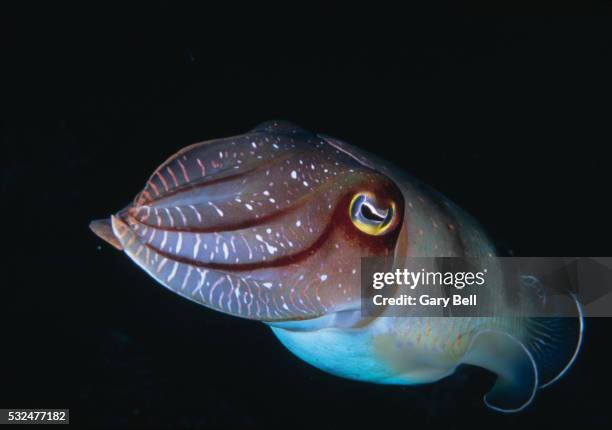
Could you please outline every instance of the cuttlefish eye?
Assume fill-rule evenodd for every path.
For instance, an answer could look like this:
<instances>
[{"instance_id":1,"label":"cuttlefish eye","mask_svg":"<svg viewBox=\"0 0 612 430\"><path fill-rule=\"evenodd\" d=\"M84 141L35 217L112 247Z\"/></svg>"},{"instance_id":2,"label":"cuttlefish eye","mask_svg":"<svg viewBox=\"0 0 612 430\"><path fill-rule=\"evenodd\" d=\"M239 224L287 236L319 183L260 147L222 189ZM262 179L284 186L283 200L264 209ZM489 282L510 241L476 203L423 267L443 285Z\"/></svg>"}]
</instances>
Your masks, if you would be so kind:
<instances>
[{"instance_id":1,"label":"cuttlefish eye","mask_svg":"<svg viewBox=\"0 0 612 430\"><path fill-rule=\"evenodd\" d=\"M373 194L365 192L355 194L350 204L349 212L352 223L361 231L367 234L376 236L385 234L398 224L395 221L396 216L395 203L391 201L382 205Z\"/></svg>"}]
</instances>

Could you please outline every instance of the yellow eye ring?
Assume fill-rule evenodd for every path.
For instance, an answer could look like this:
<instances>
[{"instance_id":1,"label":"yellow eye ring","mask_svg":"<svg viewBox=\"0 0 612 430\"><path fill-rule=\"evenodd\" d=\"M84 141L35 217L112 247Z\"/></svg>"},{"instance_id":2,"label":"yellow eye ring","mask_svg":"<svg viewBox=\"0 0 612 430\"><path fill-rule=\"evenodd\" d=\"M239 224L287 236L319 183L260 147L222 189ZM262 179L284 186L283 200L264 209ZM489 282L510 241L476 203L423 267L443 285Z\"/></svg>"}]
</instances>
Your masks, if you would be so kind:
<instances>
[{"instance_id":1,"label":"yellow eye ring","mask_svg":"<svg viewBox=\"0 0 612 430\"><path fill-rule=\"evenodd\" d=\"M395 224L393 221L396 214L396 207L394 202L391 202L383 208L378 203L374 195L366 192L358 193L353 197L349 206L349 216L356 228L369 235L378 236L385 233Z\"/></svg>"}]
</instances>

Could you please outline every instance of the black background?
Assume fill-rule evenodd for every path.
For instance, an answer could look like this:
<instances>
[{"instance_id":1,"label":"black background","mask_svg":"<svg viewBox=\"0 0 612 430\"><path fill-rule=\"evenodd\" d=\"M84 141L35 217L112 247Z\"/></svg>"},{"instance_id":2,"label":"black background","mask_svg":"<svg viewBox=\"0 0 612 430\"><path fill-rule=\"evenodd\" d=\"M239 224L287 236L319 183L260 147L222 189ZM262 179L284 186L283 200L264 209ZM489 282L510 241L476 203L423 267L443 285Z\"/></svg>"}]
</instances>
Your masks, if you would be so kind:
<instances>
[{"instance_id":1,"label":"black background","mask_svg":"<svg viewBox=\"0 0 612 430\"><path fill-rule=\"evenodd\" d=\"M264 325L210 312L159 287L123 255L100 241L86 227L90 220L107 216L130 201L156 166L178 149L196 141L239 134L268 119L287 119L378 153L444 193L481 221L498 242L522 256L610 256L610 78L612 74L612 20L588 15L610 15L610 2L579 2L526 9L430 2L400 10L375 9L373 4L350 9L339 6L263 8L231 4L224 10L187 7L168 2L150 2L145 5L36 6L3 11L0 18L2 129L1 187L3 224L1 297L2 313L0 407L70 408L72 423L103 426L180 427L226 426L339 428L360 425L443 428L544 426L551 427L610 427L609 321L588 319L584 348L575 366L561 382L541 393L529 410L512 416L487 411L480 398L493 381L487 373L471 368L439 383L421 387L376 386L337 378L304 364L285 350ZM506 13L541 16L505 17Z\"/></svg>"}]
</instances>

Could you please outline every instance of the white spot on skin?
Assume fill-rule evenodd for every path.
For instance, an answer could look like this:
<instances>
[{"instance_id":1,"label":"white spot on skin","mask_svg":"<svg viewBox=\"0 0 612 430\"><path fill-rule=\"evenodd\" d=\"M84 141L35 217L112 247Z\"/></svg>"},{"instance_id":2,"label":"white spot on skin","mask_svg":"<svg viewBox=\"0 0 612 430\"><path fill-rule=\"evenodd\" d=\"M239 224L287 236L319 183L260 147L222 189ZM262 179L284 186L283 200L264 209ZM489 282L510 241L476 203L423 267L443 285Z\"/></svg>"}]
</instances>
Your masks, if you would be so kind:
<instances>
[{"instance_id":1,"label":"white spot on skin","mask_svg":"<svg viewBox=\"0 0 612 430\"><path fill-rule=\"evenodd\" d=\"M200 274L200 278L197 285L196 286L192 292L193 297L194 296L199 293L201 294L200 292L203 285L205 281L208 271L204 270L196 269Z\"/></svg>"},{"instance_id":2,"label":"white spot on skin","mask_svg":"<svg viewBox=\"0 0 612 430\"><path fill-rule=\"evenodd\" d=\"M320 277L320 279L323 283L324 282L327 280L328 276L326 274L322 274Z\"/></svg>"},{"instance_id":3,"label":"white spot on skin","mask_svg":"<svg viewBox=\"0 0 612 430\"><path fill-rule=\"evenodd\" d=\"M180 251L182 246L182 233L180 232L178 232L178 238L176 248L176 252L177 254L181 252Z\"/></svg>"},{"instance_id":4,"label":"white spot on skin","mask_svg":"<svg viewBox=\"0 0 612 430\"><path fill-rule=\"evenodd\" d=\"M170 274L167 279L167 282L173 281L171 280L175 277L177 270L178 266L178 262L175 262L172 270Z\"/></svg>"},{"instance_id":5,"label":"white spot on skin","mask_svg":"<svg viewBox=\"0 0 612 430\"><path fill-rule=\"evenodd\" d=\"M254 210L253 209L253 206L247 203L246 202L245 207L250 211Z\"/></svg>"},{"instance_id":6,"label":"white spot on skin","mask_svg":"<svg viewBox=\"0 0 612 430\"><path fill-rule=\"evenodd\" d=\"M223 211L213 203L209 201L208 204L214 208L217 212L220 217L223 217L224 215Z\"/></svg>"},{"instance_id":7,"label":"white spot on skin","mask_svg":"<svg viewBox=\"0 0 612 430\"><path fill-rule=\"evenodd\" d=\"M297 226L295 227L300 227L301 225L301 220L297 220L295 224Z\"/></svg>"},{"instance_id":8,"label":"white spot on skin","mask_svg":"<svg viewBox=\"0 0 612 430\"><path fill-rule=\"evenodd\" d=\"M265 245L269 254L273 255L276 251L277 253L278 248L271 245L263 239L261 235L258 234L254 237L256 237L256 239Z\"/></svg>"},{"instance_id":9,"label":"white spot on skin","mask_svg":"<svg viewBox=\"0 0 612 430\"><path fill-rule=\"evenodd\" d=\"M196 215L197 218L200 223L202 222L201 214L199 212L193 205L189 205L189 207L193 210Z\"/></svg>"},{"instance_id":10,"label":"white spot on skin","mask_svg":"<svg viewBox=\"0 0 612 430\"><path fill-rule=\"evenodd\" d=\"M157 273L159 273L163 267L167 262L168 260L167 258L163 258L163 259L159 264L157 268Z\"/></svg>"},{"instance_id":11,"label":"white spot on skin","mask_svg":"<svg viewBox=\"0 0 612 430\"><path fill-rule=\"evenodd\" d=\"M164 231L163 238L163 239L161 243L160 247L163 251L164 246L165 247L167 239L167 231Z\"/></svg>"},{"instance_id":12,"label":"white spot on skin","mask_svg":"<svg viewBox=\"0 0 612 430\"><path fill-rule=\"evenodd\" d=\"M187 283L193 268L192 266L188 266L188 270L186 275L184 278L180 288L182 290L184 289Z\"/></svg>"},{"instance_id":13,"label":"white spot on skin","mask_svg":"<svg viewBox=\"0 0 612 430\"><path fill-rule=\"evenodd\" d=\"M291 178L293 179L297 179L297 173L294 169L291 173Z\"/></svg>"}]
</instances>

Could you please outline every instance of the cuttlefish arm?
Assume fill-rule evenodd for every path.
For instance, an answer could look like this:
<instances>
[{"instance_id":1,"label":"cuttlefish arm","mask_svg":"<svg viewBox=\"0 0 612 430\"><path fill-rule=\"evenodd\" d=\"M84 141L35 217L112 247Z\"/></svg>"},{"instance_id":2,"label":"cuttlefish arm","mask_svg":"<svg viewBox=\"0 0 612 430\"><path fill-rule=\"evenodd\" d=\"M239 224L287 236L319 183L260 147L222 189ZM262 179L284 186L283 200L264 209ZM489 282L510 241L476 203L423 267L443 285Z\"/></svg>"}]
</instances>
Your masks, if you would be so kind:
<instances>
[{"instance_id":1,"label":"cuttlefish arm","mask_svg":"<svg viewBox=\"0 0 612 430\"><path fill-rule=\"evenodd\" d=\"M359 266L361 257L392 254L401 223L403 203L399 189L392 181L312 133L280 123L268 123L242 135L193 145L169 158L154 172L131 204L105 221L96 221L90 226L96 234L125 252L138 265L161 284L182 296L219 311L246 318L269 322L311 319L359 307ZM377 212L394 214L388 234L373 237L353 227L349 210L357 194L366 199L370 211L379 203L385 207Z\"/></svg>"},{"instance_id":2,"label":"cuttlefish arm","mask_svg":"<svg viewBox=\"0 0 612 430\"><path fill-rule=\"evenodd\" d=\"M120 242L114 234L112 228L111 221L108 219L102 219L96 220L90 222L89 226L92 231L99 237L105 241L110 244L118 250L122 251L123 247Z\"/></svg>"}]
</instances>

